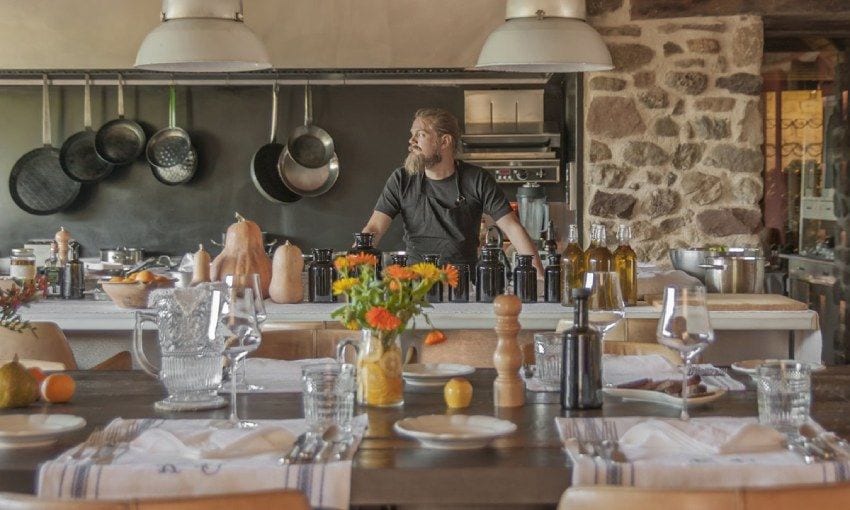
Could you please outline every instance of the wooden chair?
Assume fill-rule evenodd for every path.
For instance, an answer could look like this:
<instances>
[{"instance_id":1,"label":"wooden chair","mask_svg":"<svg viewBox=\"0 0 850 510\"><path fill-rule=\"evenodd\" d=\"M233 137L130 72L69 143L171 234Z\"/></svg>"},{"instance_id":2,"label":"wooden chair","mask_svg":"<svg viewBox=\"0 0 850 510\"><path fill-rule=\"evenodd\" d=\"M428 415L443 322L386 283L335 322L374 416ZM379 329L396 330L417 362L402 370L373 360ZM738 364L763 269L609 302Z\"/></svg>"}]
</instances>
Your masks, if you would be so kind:
<instances>
[{"instance_id":1,"label":"wooden chair","mask_svg":"<svg viewBox=\"0 0 850 510\"><path fill-rule=\"evenodd\" d=\"M16 353L26 367L37 366L45 370L75 370L79 368L67 338L57 324L50 322L32 322L33 330L28 330L18 333L0 327L0 360L11 360ZM132 359L129 351L122 351L92 368L98 370L130 370L132 366Z\"/></svg>"},{"instance_id":2,"label":"wooden chair","mask_svg":"<svg viewBox=\"0 0 850 510\"><path fill-rule=\"evenodd\" d=\"M592 487L578 487L567 489L559 502L558 510L605 510L609 509L654 510L660 507L682 510L799 510L803 508L816 508L820 510L846 509L850 500L850 483L841 484L794 486L774 488L713 490L676 490L602 486Z\"/></svg>"},{"instance_id":3,"label":"wooden chair","mask_svg":"<svg viewBox=\"0 0 850 510\"><path fill-rule=\"evenodd\" d=\"M138 499L122 501L107 501L64 499L44 499L29 495L6 493L0 493L0 507L4 510L244 510L284 509L289 510L310 510L309 503L302 492L288 490L272 491L172 498Z\"/></svg>"}]
</instances>

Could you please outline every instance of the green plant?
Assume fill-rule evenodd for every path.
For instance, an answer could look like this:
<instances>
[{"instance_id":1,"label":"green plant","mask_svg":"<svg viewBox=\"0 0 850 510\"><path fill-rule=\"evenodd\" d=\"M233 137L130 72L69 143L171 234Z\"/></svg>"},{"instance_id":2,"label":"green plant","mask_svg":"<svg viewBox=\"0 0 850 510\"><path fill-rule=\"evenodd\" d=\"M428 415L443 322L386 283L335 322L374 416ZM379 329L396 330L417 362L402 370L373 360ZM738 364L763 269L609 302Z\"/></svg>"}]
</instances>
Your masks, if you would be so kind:
<instances>
[{"instance_id":1,"label":"green plant","mask_svg":"<svg viewBox=\"0 0 850 510\"><path fill-rule=\"evenodd\" d=\"M29 329L34 330L29 321L23 320L18 311L21 307L38 298L40 293L43 297L46 292L46 279L43 277L39 277L32 281L27 281L19 285L15 285L8 289L0 290L0 326L15 332L22 332Z\"/></svg>"}]
</instances>

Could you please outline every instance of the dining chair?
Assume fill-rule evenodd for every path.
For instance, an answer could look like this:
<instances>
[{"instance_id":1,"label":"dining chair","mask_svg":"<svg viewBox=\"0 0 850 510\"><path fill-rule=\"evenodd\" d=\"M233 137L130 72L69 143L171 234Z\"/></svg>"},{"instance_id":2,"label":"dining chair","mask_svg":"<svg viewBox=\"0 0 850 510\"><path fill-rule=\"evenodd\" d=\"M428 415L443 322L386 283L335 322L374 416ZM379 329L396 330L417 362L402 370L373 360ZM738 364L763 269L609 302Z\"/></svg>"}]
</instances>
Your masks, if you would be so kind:
<instances>
[{"instance_id":1,"label":"dining chair","mask_svg":"<svg viewBox=\"0 0 850 510\"><path fill-rule=\"evenodd\" d=\"M14 332L4 328L0 328L0 361L12 360L16 353L25 367L38 367L44 370L77 370L78 366L68 340L61 328L54 322L32 322L33 329L18 332ZM91 368L97 370L130 370L132 366L132 359L129 351L121 351Z\"/></svg>"},{"instance_id":2,"label":"dining chair","mask_svg":"<svg viewBox=\"0 0 850 510\"><path fill-rule=\"evenodd\" d=\"M802 508L817 508L821 510L845 509L850 501L850 483L823 485L805 485L776 488L761 488L702 490L651 489L628 487L594 486L569 488L562 494L557 510L599 510L628 508L630 510L654 510L662 506L679 510L798 510Z\"/></svg>"},{"instance_id":3,"label":"dining chair","mask_svg":"<svg viewBox=\"0 0 850 510\"><path fill-rule=\"evenodd\" d=\"M236 510L263 510L267 509L310 510L309 503L302 492L289 490L270 491L200 496L110 501L67 499L46 499L34 496L14 493L0 493L0 507L4 510Z\"/></svg>"}]
</instances>

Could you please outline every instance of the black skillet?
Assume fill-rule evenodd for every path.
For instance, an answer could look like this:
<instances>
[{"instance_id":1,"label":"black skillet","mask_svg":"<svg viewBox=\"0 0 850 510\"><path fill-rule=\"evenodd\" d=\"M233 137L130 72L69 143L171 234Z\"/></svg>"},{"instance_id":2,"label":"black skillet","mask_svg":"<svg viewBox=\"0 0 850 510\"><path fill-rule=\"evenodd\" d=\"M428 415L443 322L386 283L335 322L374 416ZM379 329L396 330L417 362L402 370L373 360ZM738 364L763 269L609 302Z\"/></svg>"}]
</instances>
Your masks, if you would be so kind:
<instances>
[{"instance_id":1,"label":"black skillet","mask_svg":"<svg viewBox=\"0 0 850 510\"><path fill-rule=\"evenodd\" d=\"M117 100L118 118L105 123L97 132L95 139L95 148L99 156L110 164L122 166L130 164L140 156L146 145L146 136L144 131L138 123L132 120L124 118L124 107L123 78L119 73L118 78Z\"/></svg>"},{"instance_id":2,"label":"black skillet","mask_svg":"<svg viewBox=\"0 0 850 510\"><path fill-rule=\"evenodd\" d=\"M98 182L109 176L114 168L114 166L100 157L95 148L96 133L91 127L91 112L90 79L86 74L84 89L84 130L76 133L70 137L64 142L60 151L60 163L62 168L71 179L81 182Z\"/></svg>"},{"instance_id":3,"label":"black skillet","mask_svg":"<svg viewBox=\"0 0 850 510\"><path fill-rule=\"evenodd\" d=\"M253 156L251 162L251 178L260 194L270 202L289 203L300 200L301 196L292 192L283 184L278 171L278 161L284 148L283 144L277 143L276 137L277 131L278 101L278 85L274 83L272 97L272 112L270 142L262 146Z\"/></svg>"},{"instance_id":4,"label":"black skillet","mask_svg":"<svg viewBox=\"0 0 850 510\"><path fill-rule=\"evenodd\" d=\"M13 166L9 179L10 193L13 200L22 210L35 215L47 215L56 213L71 205L77 197L82 186L80 182L70 179L61 168L58 150L52 146L47 75L44 75L43 96L42 136L44 145L25 154Z\"/></svg>"}]
</instances>

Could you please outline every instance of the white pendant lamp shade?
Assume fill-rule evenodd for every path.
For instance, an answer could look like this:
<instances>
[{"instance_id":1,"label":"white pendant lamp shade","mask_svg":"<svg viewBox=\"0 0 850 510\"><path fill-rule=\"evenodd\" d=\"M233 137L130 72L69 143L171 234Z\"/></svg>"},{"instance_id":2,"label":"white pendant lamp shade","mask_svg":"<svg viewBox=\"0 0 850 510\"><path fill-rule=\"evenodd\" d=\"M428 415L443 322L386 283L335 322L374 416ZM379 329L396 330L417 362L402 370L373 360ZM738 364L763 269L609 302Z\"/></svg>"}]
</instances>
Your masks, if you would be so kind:
<instances>
[{"instance_id":1,"label":"white pendant lamp shade","mask_svg":"<svg viewBox=\"0 0 850 510\"><path fill-rule=\"evenodd\" d=\"M610 54L601 36L585 22L584 0L508 0L506 22L489 35L480 53L476 68L497 71L552 73L598 71L611 70L613 66Z\"/></svg>"},{"instance_id":2,"label":"white pendant lamp shade","mask_svg":"<svg viewBox=\"0 0 850 510\"><path fill-rule=\"evenodd\" d=\"M163 0L163 22L146 36L137 53L135 68L172 72L236 72L266 69L271 67L270 58L263 44L241 19L242 15L241 1L236 0L180 0Z\"/></svg>"}]
</instances>

